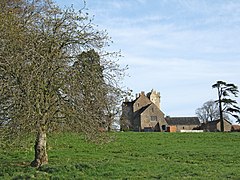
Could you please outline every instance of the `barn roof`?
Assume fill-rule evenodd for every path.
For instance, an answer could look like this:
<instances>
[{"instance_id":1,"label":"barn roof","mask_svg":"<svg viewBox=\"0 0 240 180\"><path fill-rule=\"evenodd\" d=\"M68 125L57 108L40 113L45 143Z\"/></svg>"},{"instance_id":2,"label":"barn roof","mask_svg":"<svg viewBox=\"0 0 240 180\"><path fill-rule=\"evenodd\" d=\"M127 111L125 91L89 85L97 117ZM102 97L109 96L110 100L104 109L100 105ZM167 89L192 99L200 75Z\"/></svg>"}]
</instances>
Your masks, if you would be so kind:
<instances>
[{"instance_id":1,"label":"barn roof","mask_svg":"<svg viewBox=\"0 0 240 180\"><path fill-rule=\"evenodd\" d=\"M220 122L220 119L212 121L210 121L206 122L209 124L216 124ZM224 121L230 124L233 124L231 122L226 119L223 119Z\"/></svg>"},{"instance_id":2,"label":"barn roof","mask_svg":"<svg viewBox=\"0 0 240 180\"><path fill-rule=\"evenodd\" d=\"M199 121L198 117L167 117L166 120L167 124L170 125L200 125L200 121Z\"/></svg>"}]
</instances>

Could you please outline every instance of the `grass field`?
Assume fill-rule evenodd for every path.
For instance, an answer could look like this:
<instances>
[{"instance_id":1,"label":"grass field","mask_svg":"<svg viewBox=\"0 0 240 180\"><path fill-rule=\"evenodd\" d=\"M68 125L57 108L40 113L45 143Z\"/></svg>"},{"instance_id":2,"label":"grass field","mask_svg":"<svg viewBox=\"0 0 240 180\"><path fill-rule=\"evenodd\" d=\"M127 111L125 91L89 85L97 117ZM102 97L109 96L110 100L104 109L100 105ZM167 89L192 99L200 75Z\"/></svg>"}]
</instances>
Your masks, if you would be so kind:
<instances>
[{"instance_id":1,"label":"grass field","mask_svg":"<svg viewBox=\"0 0 240 180\"><path fill-rule=\"evenodd\" d=\"M98 145L91 143L86 143L81 135L69 134L54 135L49 138L48 148L49 164L38 169L29 167L30 162L34 156L32 147L10 150L8 149L0 150L0 179L240 179L240 133L144 133L121 132L117 133L113 133L114 141L103 145Z\"/></svg>"}]
</instances>

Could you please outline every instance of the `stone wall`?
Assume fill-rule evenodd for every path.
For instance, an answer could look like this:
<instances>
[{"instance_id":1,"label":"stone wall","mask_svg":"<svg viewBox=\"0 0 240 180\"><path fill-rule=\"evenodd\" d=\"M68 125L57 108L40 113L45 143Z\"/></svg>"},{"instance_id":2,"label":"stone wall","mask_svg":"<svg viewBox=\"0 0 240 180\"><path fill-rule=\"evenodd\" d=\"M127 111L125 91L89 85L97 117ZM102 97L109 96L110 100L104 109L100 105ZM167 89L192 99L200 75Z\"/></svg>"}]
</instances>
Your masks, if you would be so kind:
<instances>
[{"instance_id":1,"label":"stone wall","mask_svg":"<svg viewBox=\"0 0 240 180\"><path fill-rule=\"evenodd\" d=\"M196 125L176 125L176 131L179 132L182 130L194 130L192 129L199 127Z\"/></svg>"},{"instance_id":2,"label":"stone wall","mask_svg":"<svg viewBox=\"0 0 240 180\"><path fill-rule=\"evenodd\" d=\"M144 130L144 128L148 127L153 129L155 131L163 131L162 129L162 125L168 126L164 118L164 115L158 108L155 104L151 104L141 115L141 130Z\"/></svg>"}]
</instances>

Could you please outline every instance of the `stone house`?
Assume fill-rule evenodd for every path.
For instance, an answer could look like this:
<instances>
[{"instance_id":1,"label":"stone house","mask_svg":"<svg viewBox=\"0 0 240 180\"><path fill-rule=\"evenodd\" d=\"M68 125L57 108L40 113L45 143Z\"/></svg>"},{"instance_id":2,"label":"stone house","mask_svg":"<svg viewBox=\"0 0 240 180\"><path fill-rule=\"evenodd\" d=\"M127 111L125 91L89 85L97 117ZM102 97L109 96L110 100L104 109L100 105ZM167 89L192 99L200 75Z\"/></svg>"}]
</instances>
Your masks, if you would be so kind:
<instances>
[{"instance_id":1,"label":"stone house","mask_svg":"<svg viewBox=\"0 0 240 180\"><path fill-rule=\"evenodd\" d=\"M210 121L206 123L204 123L201 125L201 129L205 130L203 131L212 132L220 132L221 130L221 126L220 119L218 120ZM232 128L232 123L225 119L224 120L224 132L230 132Z\"/></svg>"},{"instance_id":2,"label":"stone house","mask_svg":"<svg viewBox=\"0 0 240 180\"><path fill-rule=\"evenodd\" d=\"M180 132L182 130L193 130L198 129L201 124L198 118L199 117L167 117L165 118L168 125L168 132Z\"/></svg>"},{"instance_id":3,"label":"stone house","mask_svg":"<svg viewBox=\"0 0 240 180\"><path fill-rule=\"evenodd\" d=\"M152 131L159 132L166 131L167 127L167 124L164 117L164 113L160 110L160 93L153 90L152 91L146 94L142 92L136 95L136 99L132 101L125 100L122 105L122 110L121 125L121 129L124 130L142 131L149 132L154 132Z\"/></svg>"}]
</instances>

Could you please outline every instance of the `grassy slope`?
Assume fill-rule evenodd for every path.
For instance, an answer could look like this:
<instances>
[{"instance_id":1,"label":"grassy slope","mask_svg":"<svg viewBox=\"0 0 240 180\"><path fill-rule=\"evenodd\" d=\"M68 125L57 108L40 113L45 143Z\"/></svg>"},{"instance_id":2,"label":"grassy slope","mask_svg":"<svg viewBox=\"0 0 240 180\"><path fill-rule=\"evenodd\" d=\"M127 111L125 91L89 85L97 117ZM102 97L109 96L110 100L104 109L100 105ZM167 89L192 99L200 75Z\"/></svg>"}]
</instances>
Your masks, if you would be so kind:
<instances>
[{"instance_id":1,"label":"grassy slope","mask_svg":"<svg viewBox=\"0 0 240 180\"><path fill-rule=\"evenodd\" d=\"M0 179L9 179L13 178L20 179L78 179L158 179L234 179L240 179L240 156L239 152L240 146L240 133L151 133L135 133L130 132L126 133L114 133L115 141L104 145L97 145L84 142L83 138L74 134L56 135L49 138L49 165L45 166L37 170L28 166L33 157L33 153L32 149L25 149L11 151L9 150L0 150L0 159L1 163L0 168Z\"/></svg>"}]
</instances>

